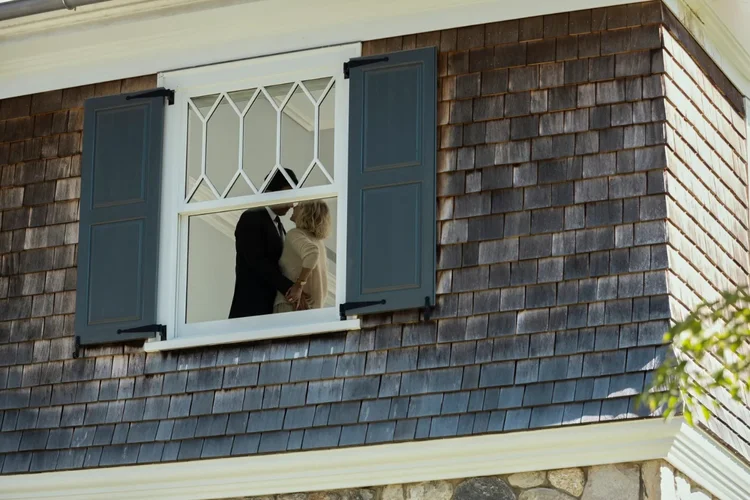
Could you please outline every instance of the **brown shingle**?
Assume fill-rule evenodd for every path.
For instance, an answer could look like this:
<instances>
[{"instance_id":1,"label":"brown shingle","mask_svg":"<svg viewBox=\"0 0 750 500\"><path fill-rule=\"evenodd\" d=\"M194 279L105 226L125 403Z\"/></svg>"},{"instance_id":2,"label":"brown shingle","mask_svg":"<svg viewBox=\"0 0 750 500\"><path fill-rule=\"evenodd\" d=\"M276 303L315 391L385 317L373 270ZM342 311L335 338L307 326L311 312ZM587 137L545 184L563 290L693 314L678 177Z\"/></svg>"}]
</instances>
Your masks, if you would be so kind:
<instances>
[{"instance_id":1,"label":"brown shingle","mask_svg":"<svg viewBox=\"0 0 750 500\"><path fill-rule=\"evenodd\" d=\"M34 114L46 113L61 109L62 103L62 98L63 90L54 90L46 92L32 96L31 113Z\"/></svg>"},{"instance_id":2,"label":"brown shingle","mask_svg":"<svg viewBox=\"0 0 750 500\"><path fill-rule=\"evenodd\" d=\"M31 96L21 96L0 101L0 120L5 120L27 116L29 115L31 107Z\"/></svg>"}]
</instances>

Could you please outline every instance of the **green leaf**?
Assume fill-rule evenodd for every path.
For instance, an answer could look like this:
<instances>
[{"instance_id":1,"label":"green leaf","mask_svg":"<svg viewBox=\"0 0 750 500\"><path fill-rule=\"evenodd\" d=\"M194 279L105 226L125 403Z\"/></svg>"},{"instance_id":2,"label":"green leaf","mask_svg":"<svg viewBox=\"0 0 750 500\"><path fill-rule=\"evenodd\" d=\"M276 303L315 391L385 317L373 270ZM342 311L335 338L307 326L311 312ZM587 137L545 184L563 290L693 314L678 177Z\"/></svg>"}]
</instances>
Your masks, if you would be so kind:
<instances>
[{"instance_id":1,"label":"green leaf","mask_svg":"<svg viewBox=\"0 0 750 500\"><path fill-rule=\"evenodd\" d=\"M692 413L688 408L684 408L683 415L688 425L692 426L694 425Z\"/></svg>"}]
</instances>

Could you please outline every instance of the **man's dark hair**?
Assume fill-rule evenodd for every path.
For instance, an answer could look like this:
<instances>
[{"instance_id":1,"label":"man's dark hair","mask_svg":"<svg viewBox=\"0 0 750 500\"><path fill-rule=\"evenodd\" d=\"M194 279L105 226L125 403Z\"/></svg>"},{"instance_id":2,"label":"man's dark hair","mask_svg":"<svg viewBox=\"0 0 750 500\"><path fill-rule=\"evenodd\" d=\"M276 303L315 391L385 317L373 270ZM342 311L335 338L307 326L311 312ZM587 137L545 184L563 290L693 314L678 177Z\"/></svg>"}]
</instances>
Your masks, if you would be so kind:
<instances>
[{"instance_id":1,"label":"man's dark hair","mask_svg":"<svg viewBox=\"0 0 750 500\"><path fill-rule=\"evenodd\" d=\"M265 190L265 192L274 192L283 190L288 189L292 187L287 180L280 171L275 170L272 178ZM290 169L286 168L286 172L291 180L296 184L299 182L294 172Z\"/></svg>"}]
</instances>

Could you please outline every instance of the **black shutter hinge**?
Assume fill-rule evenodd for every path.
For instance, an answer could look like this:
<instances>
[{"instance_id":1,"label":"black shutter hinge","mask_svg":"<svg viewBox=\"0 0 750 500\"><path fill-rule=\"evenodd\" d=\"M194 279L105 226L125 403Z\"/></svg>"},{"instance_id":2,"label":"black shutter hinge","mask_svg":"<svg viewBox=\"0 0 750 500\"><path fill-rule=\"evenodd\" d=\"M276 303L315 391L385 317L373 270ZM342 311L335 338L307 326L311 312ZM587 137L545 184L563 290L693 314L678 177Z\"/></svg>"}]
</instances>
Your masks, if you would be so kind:
<instances>
[{"instance_id":1,"label":"black shutter hinge","mask_svg":"<svg viewBox=\"0 0 750 500\"><path fill-rule=\"evenodd\" d=\"M74 345L73 358L76 359L79 357L80 353L80 338L79 336L75 336L74 341Z\"/></svg>"},{"instance_id":2,"label":"black shutter hinge","mask_svg":"<svg viewBox=\"0 0 750 500\"><path fill-rule=\"evenodd\" d=\"M386 304L386 299L377 301L351 302L340 304L339 308L340 314L340 318L343 322L347 317L347 311L355 309L363 308L376 305L382 305Z\"/></svg>"},{"instance_id":3,"label":"black shutter hinge","mask_svg":"<svg viewBox=\"0 0 750 500\"><path fill-rule=\"evenodd\" d=\"M174 105L174 98L175 94L174 90L167 89L163 88L158 89L152 90L140 93L127 96L126 100L138 99L141 98L162 97L166 97L169 105Z\"/></svg>"},{"instance_id":4,"label":"black shutter hinge","mask_svg":"<svg viewBox=\"0 0 750 500\"><path fill-rule=\"evenodd\" d=\"M126 329L118 329L116 334L133 333L146 333L151 332L158 333L161 341L165 341L167 338L167 326L159 324L151 324L153 325L148 325Z\"/></svg>"},{"instance_id":5,"label":"black shutter hinge","mask_svg":"<svg viewBox=\"0 0 750 500\"><path fill-rule=\"evenodd\" d=\"M430 321L432 312L434 310L435 306L430 304L430 297L426 295L425 300L425 304L423 310L422 308L424 322L425 321Z\"/></svg>"},{"instance_id":6,"label":"black shutter hinge","mask_svg":"<svg viewBox=\"0 0 750 500\"><path fill-rule=\"evenodd\" d=\"M348 79L350 75L350 69L353 68L376 63L381 62L385 62L390 59L387 57L375 57L373 58L360 58L352 60L345 62L343 66L344 78Z\"/></svg>"}]
</instances>

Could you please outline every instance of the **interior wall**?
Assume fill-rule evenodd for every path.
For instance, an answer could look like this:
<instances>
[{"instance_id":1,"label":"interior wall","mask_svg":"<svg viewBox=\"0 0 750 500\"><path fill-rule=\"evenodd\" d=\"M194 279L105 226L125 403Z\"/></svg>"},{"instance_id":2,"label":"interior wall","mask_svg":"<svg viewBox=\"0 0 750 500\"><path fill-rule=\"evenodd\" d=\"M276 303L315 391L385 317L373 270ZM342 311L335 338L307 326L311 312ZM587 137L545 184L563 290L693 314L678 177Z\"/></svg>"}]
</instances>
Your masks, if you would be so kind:
<instances>
[{"instance_id":1,"label":"interior wall","mask_svg":"<svg viewBox=\"0 0 750 500\"><path fill-rule=\"evenodd\" d=\"M190 249L188 265L187 321L191 323L205 321L227 319L233 295L235 280L235 257L234 238L221 231L210 217L192 217L189 224L190 238Z\"/></svg>"}]
</instances>

